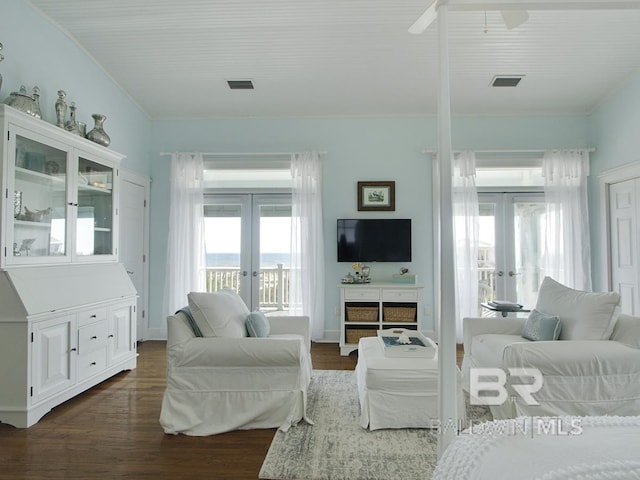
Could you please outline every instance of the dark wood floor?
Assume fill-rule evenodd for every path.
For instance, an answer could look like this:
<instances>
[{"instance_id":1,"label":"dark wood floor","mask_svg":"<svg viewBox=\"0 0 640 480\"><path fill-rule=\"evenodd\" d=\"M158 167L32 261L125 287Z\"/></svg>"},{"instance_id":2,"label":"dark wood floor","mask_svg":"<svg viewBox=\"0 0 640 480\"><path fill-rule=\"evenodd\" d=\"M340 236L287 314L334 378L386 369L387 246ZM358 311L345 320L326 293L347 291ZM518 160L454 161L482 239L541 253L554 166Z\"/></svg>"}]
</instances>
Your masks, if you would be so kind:
<instances>
[{"instance_id":1,"label":"dark wood floor","mask_svg":"<svg viewBox=\"0 0 640 480\"><path fill-rule=\"evenodd\" d=\"M207 437L197 437L165 435L158 422L162 396L165 386L165 342L149 341L139 344L138 368L130 372L123 372L52 410L40 422L28 429L17 429L5 424L0 424L0 479L106 479L122 477L129 479L216 479L243 480L256 479L276 429L262 430L238 431ZM356 353L341 358L337 344L313 344L312 351L313 364L315 369L354 369L357 359Z\"/></svg>"},{"instance_id":2,"label":"dark wood floor","mask_svg":"<svg viewBox=\"0 0 640 480\"><path fill-rule=\"evenodd\" d=\"M130 372L123 372L52 410L38 423L28 429L19 429L0 423L0 479L103 479L123 477L130 479L256 479L276 429L232 432L208 437L196 437L165 435L158 422L162 396L165 386L165 342L148 341L139 344L138 368ZM355 353L348 357L340 357L337 344L313 344L312 353L314 369L353 369L357 360Z\"/></svg>"}]
</instances>

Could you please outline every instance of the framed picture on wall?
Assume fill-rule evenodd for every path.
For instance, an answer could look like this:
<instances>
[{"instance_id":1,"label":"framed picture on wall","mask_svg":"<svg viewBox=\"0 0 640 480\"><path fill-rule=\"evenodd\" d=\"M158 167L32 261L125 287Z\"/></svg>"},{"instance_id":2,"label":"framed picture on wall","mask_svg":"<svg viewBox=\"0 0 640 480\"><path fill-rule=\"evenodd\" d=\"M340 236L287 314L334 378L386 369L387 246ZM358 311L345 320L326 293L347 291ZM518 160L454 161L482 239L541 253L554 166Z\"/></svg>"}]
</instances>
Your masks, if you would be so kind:
<instances>
[{"instance_id":1,"label":"framed picture on wall","mask_svg":"<svg viewBox=\"0 0 640 480\"><path fill-rule=\"evenodd\" d=\"M395 211L395 181L358 181L358 211Z\"/></svg>"}]
</instances>

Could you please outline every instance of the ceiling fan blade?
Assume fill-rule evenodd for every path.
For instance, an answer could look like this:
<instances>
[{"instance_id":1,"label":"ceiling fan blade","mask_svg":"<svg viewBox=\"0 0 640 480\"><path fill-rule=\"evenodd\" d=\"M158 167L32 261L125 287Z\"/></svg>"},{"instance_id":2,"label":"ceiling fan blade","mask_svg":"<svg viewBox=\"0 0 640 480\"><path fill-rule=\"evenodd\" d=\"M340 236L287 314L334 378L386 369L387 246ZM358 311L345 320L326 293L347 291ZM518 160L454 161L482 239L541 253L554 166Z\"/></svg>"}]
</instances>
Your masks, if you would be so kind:
<instances>
[{"instance_id":1,"label":"ceiling fan blade","mask_svg":"<svg viewBox=\"0 0 640 480\"><path fill-rule=\"evenodd\" d=\"M420 34L424 32L429 26L437 17L437 12L438 0L434 0L433 2L427 9L416 21L408 30L409 33L416 34Z\"/></svg>"},{"instance_id":2,"label":"ceiling fan blade","mask_svg":"<svg viewBox=\"0 0 640 480\"><path fill-rule=\"evenodd\" d=\"M528 20L529 16L527 10L502 10L501 12L506 28L510 30L516 28L521 25Z\"/></svg>"}]
</instances>

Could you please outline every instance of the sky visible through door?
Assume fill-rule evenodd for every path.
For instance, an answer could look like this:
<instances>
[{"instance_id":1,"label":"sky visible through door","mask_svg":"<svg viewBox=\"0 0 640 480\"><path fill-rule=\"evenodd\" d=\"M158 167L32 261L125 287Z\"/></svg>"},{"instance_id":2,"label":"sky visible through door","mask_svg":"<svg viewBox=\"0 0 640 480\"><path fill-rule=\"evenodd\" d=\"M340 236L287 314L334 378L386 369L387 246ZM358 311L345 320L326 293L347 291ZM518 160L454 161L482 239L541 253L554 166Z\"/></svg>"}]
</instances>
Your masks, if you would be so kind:
<instances>
[{"instance_id":1,"label":"sky visible through door","mask_svg":"<svg viewBox=\"0 0 640 480\"><path fill-rule=\"evenodd\" d=\"M205 217L205 239L207 267L236 267L240 266L241 244L241 217ZM260 222L260 268L274 268L280 263L285 267L290 267L290 253L291 221L290 217L261 217Z\"/></svg>"}]
</instances>

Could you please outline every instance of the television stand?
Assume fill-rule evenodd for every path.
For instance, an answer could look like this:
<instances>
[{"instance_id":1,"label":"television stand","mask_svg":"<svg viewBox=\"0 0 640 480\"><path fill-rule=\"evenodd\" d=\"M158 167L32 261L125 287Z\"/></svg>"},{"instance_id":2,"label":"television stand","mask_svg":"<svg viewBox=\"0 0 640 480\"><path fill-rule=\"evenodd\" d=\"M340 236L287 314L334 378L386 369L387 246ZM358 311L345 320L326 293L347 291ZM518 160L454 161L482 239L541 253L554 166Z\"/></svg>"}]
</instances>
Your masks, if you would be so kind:
<instances>
[{"instance_id":1,"label":"television stand","mask_svg":"<svg viewBox=\"0 0 640 480\"><path fill-rule=\"evenodd\" d=\"M419 319L421 310L420 291L424 286L411 284L383 283L352 283L339 285L341 302L340 341L340 354L345 357L358 348L359 339L363 337L376 336L379 329L402 328L414 330L419 330Z\"/></svg>"}]
</instances>

